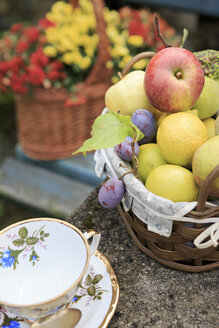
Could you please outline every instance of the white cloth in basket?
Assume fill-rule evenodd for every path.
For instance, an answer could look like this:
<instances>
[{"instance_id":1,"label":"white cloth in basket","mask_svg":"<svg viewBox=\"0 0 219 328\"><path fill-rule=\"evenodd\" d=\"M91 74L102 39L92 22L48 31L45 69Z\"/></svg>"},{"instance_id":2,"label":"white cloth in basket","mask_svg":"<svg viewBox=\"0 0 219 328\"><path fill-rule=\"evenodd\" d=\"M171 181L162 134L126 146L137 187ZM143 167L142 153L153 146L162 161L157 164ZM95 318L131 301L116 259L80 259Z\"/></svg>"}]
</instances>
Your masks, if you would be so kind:
<instances>
[{"instance_id":1,"label":"white cloth in basket","mask_svg":"<svg viewBox=\"0 0 219 328\"><path fill-rule=\"evenodd\" d=\"M199 223L212 223L219 222L219 217L203 219L197 219L186 217L184 216L196 207L197 202L181 202L175 203L169 200L156 195L147 190L140 180L134 177L135 176L131 173L124 176L123 178L126 188L125 195L122 201L124 209L127 211L131 208L135 215L142 221L147 224L148 230L167 237L171 236L173 221L175 220L189 222L190 224ZM119 165L122 164L126 166L130 166L128 162L123 161L115 152L114 148L97 150L94 155L95 163L96 161L95 169L97 176L101 177L104 172L109 177L119 177L129 170Z\"/></svg>"}]
</instances>

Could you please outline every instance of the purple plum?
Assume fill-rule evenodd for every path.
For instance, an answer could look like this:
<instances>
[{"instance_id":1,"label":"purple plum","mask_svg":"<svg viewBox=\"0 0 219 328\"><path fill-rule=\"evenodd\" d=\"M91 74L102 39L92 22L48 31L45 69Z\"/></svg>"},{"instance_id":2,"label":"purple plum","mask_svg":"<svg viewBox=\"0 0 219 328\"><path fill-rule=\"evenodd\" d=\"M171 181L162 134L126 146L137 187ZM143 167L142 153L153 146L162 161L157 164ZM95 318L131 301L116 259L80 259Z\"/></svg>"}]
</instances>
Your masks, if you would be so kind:
<instances>
[{"instance_id":1,"label":"purple plum","mask_svg":"<svg viewBox=\"0 0 219 328\"><path fill-rule=\"evenodd\" d=\"M124 141L120 144L115 146L114 148L118 156L122 159L126 161L131 161L133 156L132 155L133 153L131 143L133 142L133 138L131 137L126 137L125 141ZM134 147L135 151L135 155L138 156L139 152L139 145L136 141Z\"/></svg>"},{"instance_id":2,"label":"purple plum","mask_svg":"<svg viewBox=\"0 0 219 328\"><path fill-rule=\"evenodd\" d=\"M102 186L99 191L98 198L101 205L106 208L115 208L121 201L124 195L125 191L125 186L123 181L116 177L112 178L111 178L105 182Z\"/></svg>"},{"instance_id":3,"label":"purple plum","mask_svg":"<svg viewBox=\"0 0 219 328\"><path fill-rule=\"evenodd\" d=\"M137 109L133 114L131 119L132 121L139 129L139 130L146 136L141 139L139 143L140 145L143 144L152 142L155 138L157 130L157 123L154 115L149 111L145 109Z\"/></svg>"}]
</instances>

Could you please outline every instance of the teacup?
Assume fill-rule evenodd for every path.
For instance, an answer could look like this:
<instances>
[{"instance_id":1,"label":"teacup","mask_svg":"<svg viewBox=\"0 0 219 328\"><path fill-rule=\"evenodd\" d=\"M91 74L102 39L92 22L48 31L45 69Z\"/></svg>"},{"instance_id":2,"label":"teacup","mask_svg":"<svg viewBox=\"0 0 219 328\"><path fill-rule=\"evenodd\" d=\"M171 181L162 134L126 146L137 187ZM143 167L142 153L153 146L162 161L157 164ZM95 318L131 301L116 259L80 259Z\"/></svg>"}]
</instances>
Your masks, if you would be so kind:
<instances>
[{"instance_id":1,"label":"teacup","mask_svg":"<svg viewBox=\"0 0 219 328\"><path fill-rule=\"evenodd\" d=\"M19 317L33 321L39 318L52 313L67 305L72 299L76 293L80 283L86 273L91 255L94 253L98 246L101 235L93 230L84 234L76 227L62 220L49 218L37 218L35 219L30 219L16 223L0 231L0 306ZM92 244L90 246L87 240L93 236Z\"/></svg>"}]
</instances>

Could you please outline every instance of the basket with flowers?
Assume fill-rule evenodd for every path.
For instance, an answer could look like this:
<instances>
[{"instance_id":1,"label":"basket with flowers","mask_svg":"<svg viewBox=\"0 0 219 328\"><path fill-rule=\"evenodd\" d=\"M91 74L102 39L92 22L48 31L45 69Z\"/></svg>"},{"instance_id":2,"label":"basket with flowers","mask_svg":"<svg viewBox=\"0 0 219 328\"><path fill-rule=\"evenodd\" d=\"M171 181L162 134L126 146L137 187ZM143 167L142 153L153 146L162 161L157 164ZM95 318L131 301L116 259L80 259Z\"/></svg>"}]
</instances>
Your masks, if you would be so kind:
<instances>
[{"instance_id":1,"label":"basket with flowers","mask_svg":"<svg viewBox=\"0 0 219 328\"><path fill-rule=\"evenodd\" d=\"M26 26L20 23L13 24L0 41L0 93L11 93L15 95L17 119L18 141L27 155L35 159L50 160L72 156L72 152L78 148L82 142L90 136L90 129L94 120L100 113L104 105L104 94L111 84L117 81L118 76L113 73L125 66L132 56L142 50L157 49L161 46L159 39L153 36L153 30L152 13L148 10L144 9L137 11L126 6L118 11L107 9L102 1L94 0L74 0L68 3L61 1L55 2L50 11L34 26ZM168 25L166 21L162 20L162 33L174 43L178 43L178 38L174 29ZM146 60L135 65L146 66Z\"/></svg>"}]
</instances>

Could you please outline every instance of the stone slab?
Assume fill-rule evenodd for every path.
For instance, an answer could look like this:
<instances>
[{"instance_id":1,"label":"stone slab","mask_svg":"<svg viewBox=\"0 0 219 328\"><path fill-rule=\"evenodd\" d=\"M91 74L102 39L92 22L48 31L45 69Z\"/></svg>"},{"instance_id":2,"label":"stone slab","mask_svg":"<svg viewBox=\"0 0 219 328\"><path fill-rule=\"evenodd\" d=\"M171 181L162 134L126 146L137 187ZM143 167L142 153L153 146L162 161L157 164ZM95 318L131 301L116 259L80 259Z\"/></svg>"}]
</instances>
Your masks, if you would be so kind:
<instances>
[{"instance_id":1,"label":"stone slab","mask_svg":"<svg viewBox=\"0 0 219 328\"><path fill-rule=\"evenodd\" d=\"M62 175L81 182L85 184L90 185L96 187L103 179L98 178L95 173L95 162L93 157L93 153L89 153L86 158L82 155L75 156L75 157L56 160L49 161L35 160L26 155L21 147L18 143L15 148L15 153L17 158L26 163L30 164L47 169L53 172L56 172Z\"/></svg>"},{"instance_id":2,"label":"stone slab","mask_svg":"<svg viewBox=\"0 0 219 328\"><path fill-rule=\"evenodd\" d=\"M56 173L45 169L28 164L11 157L7 157L2 163L0 167L0 195L4 196L24 205L38 209L56 217L64 218L67 216L82 203L95 187L84 184L78 181L73 180Z\"/></svg>"}]
</instances>

